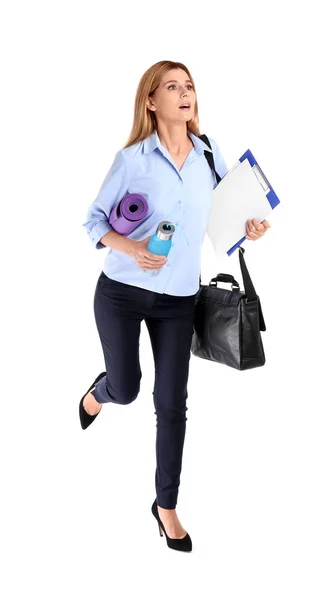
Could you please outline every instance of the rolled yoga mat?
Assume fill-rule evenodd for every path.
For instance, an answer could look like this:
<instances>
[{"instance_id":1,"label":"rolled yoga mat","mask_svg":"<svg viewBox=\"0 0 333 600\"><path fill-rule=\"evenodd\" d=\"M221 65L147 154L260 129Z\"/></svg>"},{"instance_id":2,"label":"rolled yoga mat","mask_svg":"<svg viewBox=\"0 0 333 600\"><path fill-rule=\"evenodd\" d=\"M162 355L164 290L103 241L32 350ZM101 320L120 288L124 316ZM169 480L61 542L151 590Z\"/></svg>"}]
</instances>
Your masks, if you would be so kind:
<instances>
[{"instance_id":1,"label":"rolled yoga mat","mask_svg":"<svg viewBox=\"0 0 333 600\"><path fill-rule=\"evenodd\" d=\"M130 233L145 219L148 212L148 202L142 195L135 193L125 195L112 210L109 217L109 223L119 234L127 235Z\"/></svg>"}]
</instances>

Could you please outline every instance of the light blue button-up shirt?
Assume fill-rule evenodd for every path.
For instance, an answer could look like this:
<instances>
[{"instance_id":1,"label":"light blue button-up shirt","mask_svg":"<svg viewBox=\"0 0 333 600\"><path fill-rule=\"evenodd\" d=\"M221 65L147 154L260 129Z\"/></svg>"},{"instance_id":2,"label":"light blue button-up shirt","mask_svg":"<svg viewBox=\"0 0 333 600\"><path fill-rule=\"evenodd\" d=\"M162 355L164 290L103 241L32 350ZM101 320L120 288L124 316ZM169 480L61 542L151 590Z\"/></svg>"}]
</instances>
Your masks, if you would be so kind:
<instances>
[{"instance_id":1,"label":"light blue button-up shirt","mask_svg":"<svg viewBox=\"0 0 333 600\"><path fill-rule=\"evenodd\" d=\"M193 295L198 291L201 266L201 248L207 229L212 199L212 191L217 185L215 174L210 167L204 154L204 150L213 151L215 168L222 179L228 169L216 141L208 136L212 150L197 136L188 131L194 146L179 170L170 154L160 141L156 130L144 140L118 151L94 202L89 207L86 221L83 225L96 249L106 248L99 240L113 228L107 220L113 208L127 193L139 193L146 198L149 208L146 218L127 237L138 241L154 234L160 221L171 221L176 227L168 257L168 261L158 272L157 276L152 276L150 271L143 271L137 264L134 258L110 247L105 259L103 271L109 278L160 293L182 296Z\"/></svg>"}]
</instances>

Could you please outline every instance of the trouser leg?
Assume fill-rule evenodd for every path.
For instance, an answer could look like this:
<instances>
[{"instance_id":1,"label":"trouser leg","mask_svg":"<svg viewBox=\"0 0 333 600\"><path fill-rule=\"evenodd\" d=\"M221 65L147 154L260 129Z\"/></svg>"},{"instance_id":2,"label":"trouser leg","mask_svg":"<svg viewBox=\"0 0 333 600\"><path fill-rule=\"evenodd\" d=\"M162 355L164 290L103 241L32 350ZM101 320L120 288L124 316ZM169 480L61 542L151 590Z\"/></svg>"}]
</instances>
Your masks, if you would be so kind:
<instances>
[{"instance_id":1,"label":"trouser leg","mask_svg":"<svg viewBox=\"0 0 333 600\"><path fill-rule=\"evenodd\" d=\"M188 396L187 385L189 372L190 350L193 332L194 306L194 296L180 297L163 295L160 300L160 306L154 305L154 315L149 318L145 319L151 340L155 364L154 405L157 418L156 447L156 460L155 483L157 498L157 504L163 508L172 509L176 507L181 474L183 450L186 428L187 412L186 400Z\"/></svg>"},{"instance_id":2,"label":"trouser leg","mask_svg":"<svg viewBox=\"0 0 333 600\"><path fill-rule=\"evenodd\" d=\"M112 402L120 404L129 404L138 396L140 389L140 382L142 375L139 358L139 343L142 315L136 308L139 289L132 286L128 286L108 278L102 273L97 282L94 299L94 311L96 324L104 355L106 375L98 382L92 394L98 402L103 403Z\"/></svg>"}]
</instances>

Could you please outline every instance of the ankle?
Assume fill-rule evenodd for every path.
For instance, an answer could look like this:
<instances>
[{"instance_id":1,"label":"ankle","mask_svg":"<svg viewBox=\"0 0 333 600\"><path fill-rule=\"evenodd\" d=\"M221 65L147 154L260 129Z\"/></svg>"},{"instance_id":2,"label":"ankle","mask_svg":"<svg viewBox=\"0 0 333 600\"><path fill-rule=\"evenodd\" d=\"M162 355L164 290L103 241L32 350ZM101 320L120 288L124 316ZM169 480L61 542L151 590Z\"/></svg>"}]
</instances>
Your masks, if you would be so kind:
<instances>
[{"instance_id":1,"label":"ankle","mask_svg":"<svg viewBox=\"0 0 333 600\"><path fill-rule=\"evenodd\" d=\"M158 506L158 511L161 516L165 517L169 517L171 518L176 516L176 509L166 509Z\"/></svg>"}]
</instances>

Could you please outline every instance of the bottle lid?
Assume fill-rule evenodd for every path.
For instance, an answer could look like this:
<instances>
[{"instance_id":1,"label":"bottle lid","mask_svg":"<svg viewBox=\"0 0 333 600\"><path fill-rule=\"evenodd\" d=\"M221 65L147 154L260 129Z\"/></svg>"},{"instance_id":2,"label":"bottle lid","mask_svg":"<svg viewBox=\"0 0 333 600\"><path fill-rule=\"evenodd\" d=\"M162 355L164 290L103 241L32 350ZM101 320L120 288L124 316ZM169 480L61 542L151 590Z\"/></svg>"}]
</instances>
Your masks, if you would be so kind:
<instances>
[{"instance_id":1,"label":"bottle lid","mask_svg":"<svg viewBox=\"0 0 333 600\"><path fill-rule=\"evenodd\" d=\"M164 240L166 241L171 239L175 231L175 226L171 223L168 221L161 221L158 226L156 230L156 234L159 239Z\"/></svg>"}]
</instances>

